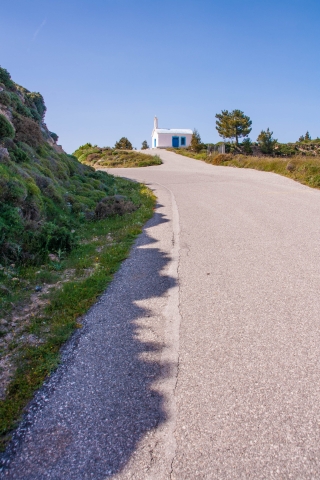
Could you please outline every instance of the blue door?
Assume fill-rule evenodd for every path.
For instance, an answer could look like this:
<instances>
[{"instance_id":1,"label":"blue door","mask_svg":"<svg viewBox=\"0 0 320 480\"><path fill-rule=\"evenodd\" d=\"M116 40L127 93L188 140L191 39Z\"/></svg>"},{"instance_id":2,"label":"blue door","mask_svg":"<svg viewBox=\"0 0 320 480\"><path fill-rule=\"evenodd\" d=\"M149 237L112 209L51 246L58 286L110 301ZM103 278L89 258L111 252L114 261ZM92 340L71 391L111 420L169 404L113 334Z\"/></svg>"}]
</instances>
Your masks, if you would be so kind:
<instances>
[{"instance_id":1,"label":"blue door","mask_svg":"<svg viewBox=\"0 0 320 480\"><path fill-rule=\"evenodd\" d=\"M172 139L172 147L174 148L178 148L179 146L179 137L173 136Z\"/></svg>"},{"instance_id":2,"label":"blue door","mask_svg":"<svg viewBox=\"0 0 320 480\"><path fill-rule=\"evenodd\" d=\"M156 139L154 139L154 147L156 147Z\"/></svg>"}]
</instances>

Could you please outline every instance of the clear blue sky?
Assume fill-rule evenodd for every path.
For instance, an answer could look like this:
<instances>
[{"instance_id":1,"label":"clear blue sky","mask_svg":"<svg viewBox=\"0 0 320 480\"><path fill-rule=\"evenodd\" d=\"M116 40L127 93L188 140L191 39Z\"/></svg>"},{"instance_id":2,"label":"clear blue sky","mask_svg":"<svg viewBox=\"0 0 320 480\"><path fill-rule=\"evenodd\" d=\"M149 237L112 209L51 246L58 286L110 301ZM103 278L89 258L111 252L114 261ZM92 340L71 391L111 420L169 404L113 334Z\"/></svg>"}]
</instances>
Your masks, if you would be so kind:
<instances>
[{"instance_id":1,"label":"clear blue sky","mask_svg":"<svg viewBox=\"0 0 320 480\"><path fill-rule=\"evenodd\" d=\"M269 127L280 142L294 141L308 129L313 139L320 135L320 67L319 58L320 36L320 0L161 0L10 0L1 5L0 24L0 65L11 73L13 80L32 91L38 91L43 94L48 109L46 119L48 127L60 136L59 142L70 153L81 144L88 142L110 147L122 136L126 136L138 149L145 138L150 143L154 115L158 115L160 127L197 128L204 142L215 142L220 139L215 129L215 114L223 109L239 108L252 118L253 126L250 137L255 140L260 130Z\"/></svg>"}]
</instances>

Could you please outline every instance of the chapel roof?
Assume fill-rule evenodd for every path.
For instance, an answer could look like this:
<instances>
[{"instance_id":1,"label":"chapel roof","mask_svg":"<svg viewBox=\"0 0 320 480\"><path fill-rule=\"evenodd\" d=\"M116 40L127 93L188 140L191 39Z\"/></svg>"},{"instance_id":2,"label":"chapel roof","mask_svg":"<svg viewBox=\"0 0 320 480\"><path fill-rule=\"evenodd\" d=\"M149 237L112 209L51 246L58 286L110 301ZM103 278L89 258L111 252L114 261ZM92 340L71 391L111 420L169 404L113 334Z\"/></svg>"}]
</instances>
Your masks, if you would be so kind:
<instances>
[{"instance_id":1,"label":"chapel roof","mask_svg":"<svg viewBox=\"0 0 320 480\"><path fill-rule=\"evenodd\" d=\"M178 134L191 134L194 132L190 129L169 129L157 128L156 130L155 128L155 133L161 133Z\"/></svg>"}]
</instances>

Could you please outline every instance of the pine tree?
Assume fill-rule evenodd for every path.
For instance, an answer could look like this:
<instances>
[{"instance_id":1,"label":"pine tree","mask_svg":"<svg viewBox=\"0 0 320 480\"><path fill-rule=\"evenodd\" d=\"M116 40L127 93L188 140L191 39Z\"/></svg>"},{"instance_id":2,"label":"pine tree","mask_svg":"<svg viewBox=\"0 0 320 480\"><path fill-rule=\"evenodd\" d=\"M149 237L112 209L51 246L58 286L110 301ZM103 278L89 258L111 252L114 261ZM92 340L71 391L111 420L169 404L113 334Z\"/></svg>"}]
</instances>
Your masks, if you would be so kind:
<instances>
[{"instance_id":1,"label":"pine tree","mask_svg":"<svg viewBox=\"0 0 320 480\"><path fill-rule=\"evenodd\" d=\"M258 142L261 149L262 153L267 154L272 154L274 151L275 145L277 144L277 140L272 138L273 132L270 132L269 128L265 131L262 130L259 135L257 139L257 143Z\"/></svg>"},{"instance_id":2,"label":"pine tree","mask_svg":"<svg viewBox=\"0 0 320 480\"><path fill-rule=\"evenodd\" d=\"M141 149L144 150L149 148L149 146L146 140L145 139L142 143L142 145Z\"/></svg>"},{"instance_id":3,"label":"pine tree","mask_svg":"<svg viewBox=\"0 0 320 480\"><path fill-rule=\"evenodd\" d=\"M194 128L190 144L190 149L193 151L198 152L200 151L202 147L201 142L201 138L199 132L195 129Z\"/></svg>"},{"instance_id":4,"label":"pine tree","mask_svg":"<svg viewBox=\"0 0 320 480\"><path fill-rule=\"evenodd\" d=\"M235 138L237 146L240 137L245 137L249 135L252 129L251 127L252 123L251 119L247 116L240 110L233 110L231 113L227 110L222 110L221 114L216 114L217 121L216 122L216 128L220 136L224 138L228 138L232 139Z\"/></svg>"},{"instance_id":5,"label":"pine tree","mask_svg":"<svg viewBox=\"0 0 320 480\"><path fill-rule=\"evenodd\" d=\"M133 147L131 143L126 137L122 137L118 142L117 141L114 148L116 149L133 150Z\"/></svg>"},{"instance_id":6,"label":"pine tree","mask_svg":"<svg viewBox=\"0 0 320 480\"><path fill-rule=\"evenodd\" d=\"M250 138L245 138L242 143L242 148L245 154L249 155L253 153L252 146L252 142Z\"/></svg>"},{"instance_id":7,"label":"pine tree","mask_svg":"<svg viewBox=\"0 0 320 480\"><path fill-rule=\"evenodd\" d=\"M300 136L298 141L301 142L303 142L305 139L304 135L302 135Z\"/></svg>"},{"instance_id":8,"label":"pine tree","mask_svg":"<svg viewBox=\"0 0 320 480\"><path fill-rule=\"evenodd\" d=\"M307 131L304 138L305 141L311 141L311 137L308 131Z\"/></svg>"}]
</instances>

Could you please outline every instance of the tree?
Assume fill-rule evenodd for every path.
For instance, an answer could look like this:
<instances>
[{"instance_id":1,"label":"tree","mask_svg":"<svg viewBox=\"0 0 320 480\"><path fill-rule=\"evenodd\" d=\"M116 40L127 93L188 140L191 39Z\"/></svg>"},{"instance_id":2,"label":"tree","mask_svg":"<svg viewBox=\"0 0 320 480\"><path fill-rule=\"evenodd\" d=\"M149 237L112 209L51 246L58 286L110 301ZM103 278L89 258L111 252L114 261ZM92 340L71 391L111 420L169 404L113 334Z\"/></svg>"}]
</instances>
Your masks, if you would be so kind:
<instances>
[{"instance_id":1,"label":"tree","mask_svg":"<svg viewBox=\"0 0 320 480\"><path fill-rule=\"evenodd\" d=\"M126 137L122 137L115 145L115 149L133 150L133 147L131 143Z\"/></svg>"},{"instance_id":2,"label":"tree","mask_svg":"<svg viewBox=\"0 0 320 480\"><path fill-rule=\"evenodd\" d=\"M307 131L304 138L305 141L311 141L311 137L308 131Z\"/></svg>"},{"instance_id":3,"label":"tree","mask_svg":"<svg viewBox=\"0 0 320 480\"><path fill-rule=\"evenodd\" d=\"M142 143L142 145L141 149L144 150L149 148L149 146L146 140L145 139Z\"/></svg>"},{"instance_id":4,"label":"tree","mask_svg":"<svg viewBox=\"0 0 320 480\"><path fill-rule=\"evenodd\" d=\"M298 141L301 142L303 142L305 139L304 135L302 135L300 136Z\"/></svg>"},{"instance_id":5,"label":"tree","mask_svg":"<svg viewBox=\"0 0 320 480\"><path fill-rule=\"evenodd\" d=\"M224 138L228 138L232 139L235 138L237 146L240 137L245 137L249 135L252 129L251 127L252 123L251 119L247 116L240 110L233 110L231 113L227 110L222 110L221 114L216 114L217 121L216 122L216 128L220 136Z\"/></svg>"},{"instance_id":6,"label":"tree","mask_svg":"<svg viewBox=\"0 0 320 480\"><path fill-rule=\"evenodd\" d=\"M267 154L272 154L274 151L275 145L277 144L277 140L272 138L273 132L270 132L269 128L265 131L262 130L259 135L257 139L257 143L258 142L261 149L262 153Z\"/></svg>"},{"instance_id":7,"label":"tree","mask_svg":"<svg viewBox=\"0 0 320 480\"><path fill-rule=\"evenodd\" d=\"M242 143L242 147L245 154L249 155L253 153L252 146L252 142L250 138L245 138Z\"/></svg>"},{"instance_id":8,"label":"tree","mask_svg":"<svg viewBox=\"0 0 320 480\"><path fill-rule=\"evenodd\" d=\"M192 151L199 152L201 149L202 148L201 139L199 132L195 129L194 128L190 144L190 148Z\"/></svg>"}]
</instances>

